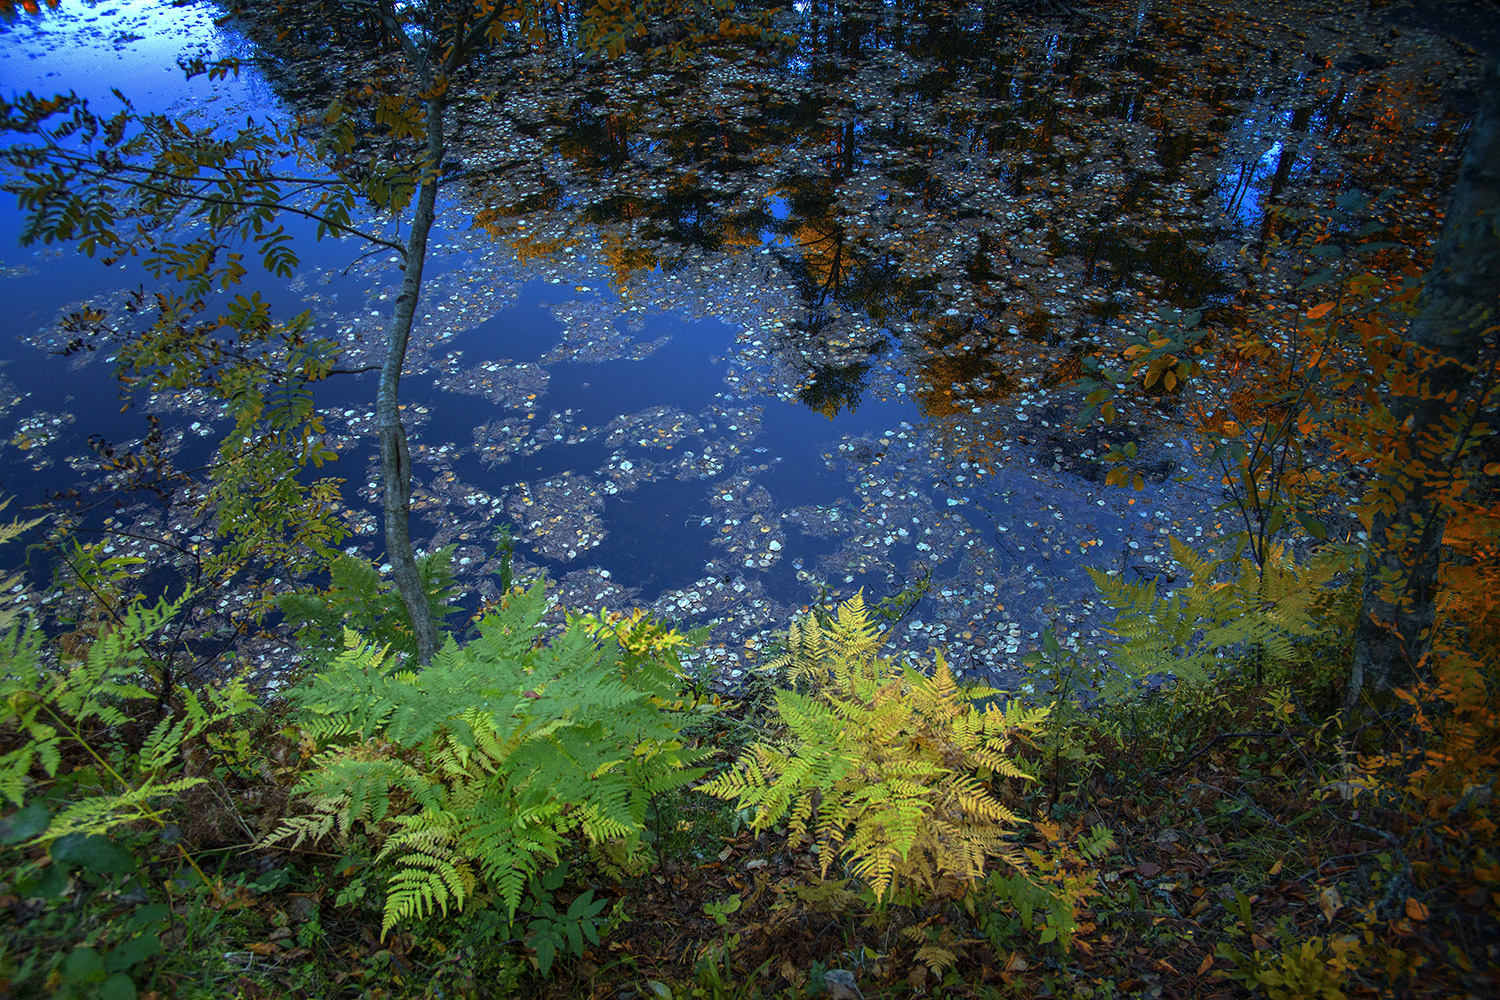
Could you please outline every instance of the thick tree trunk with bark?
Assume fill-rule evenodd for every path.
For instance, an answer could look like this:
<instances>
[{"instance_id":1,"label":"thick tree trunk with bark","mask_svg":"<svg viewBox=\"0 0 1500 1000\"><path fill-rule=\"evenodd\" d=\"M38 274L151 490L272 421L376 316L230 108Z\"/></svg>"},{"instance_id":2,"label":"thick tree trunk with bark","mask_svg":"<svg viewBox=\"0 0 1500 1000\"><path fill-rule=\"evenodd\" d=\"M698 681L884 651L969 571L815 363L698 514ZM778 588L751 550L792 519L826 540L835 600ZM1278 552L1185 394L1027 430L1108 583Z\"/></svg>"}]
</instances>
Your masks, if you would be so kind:
<instances>
[{"instance_id":1,"label":"thick tree trunk with bark","mask_svg":"<svg viewBox=\"0 0 1500 1000\"><path fill-rule=\"evenodd\" d=\"M1430 651L1445 512L1434 493L1434 473L1450 468L1458 459L1460 439L1475 422L1474 375L1483 341L1493 333L1500 291L1500 62L1489 73L1454 192L1409 337L1420 364L1427 365L1413 387L1391 401L1395 422L1409 433L1402 454L1392 456L1390 468L1372 486L1375 498L1386 501L1373 518L1360 618L1356 626L1352 673L1346 695L1346 709L1353 711L1363 704L1378 709L1388 703L1391 690L1412 680Z\"/></svg>"},{"instance_id":2,"label":"thick tree trunk with bark","mask_svg":"<svg viewBox=\"0 0 1500 1000\"><path fill-rule=\"evenodd\" d=\"M439 629L417 566L409 529L412 470L398 399L399 385L420 293L429 233L435 220L436 198L444 149L445 98L441 95L428 99L426 111L427 142L423 174L406 243L405 268L388 333L387 350L380 376L376 409L382 475L385 541L393 576L415 636L418 662L426 665L439 648Z\"/></svg>"}]
</instances>

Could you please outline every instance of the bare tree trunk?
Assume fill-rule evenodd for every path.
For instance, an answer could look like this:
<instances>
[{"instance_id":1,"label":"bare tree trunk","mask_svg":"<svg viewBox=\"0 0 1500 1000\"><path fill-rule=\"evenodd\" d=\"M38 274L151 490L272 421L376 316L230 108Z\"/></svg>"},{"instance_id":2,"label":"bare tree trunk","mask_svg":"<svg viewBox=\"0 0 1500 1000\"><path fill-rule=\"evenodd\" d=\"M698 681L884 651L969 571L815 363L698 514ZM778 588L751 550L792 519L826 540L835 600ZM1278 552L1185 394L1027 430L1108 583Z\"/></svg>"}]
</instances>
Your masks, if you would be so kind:
<instances>
[{"instance_id":1,"label":"bare tree trunk","mask_svg":"<svg viewBox=\"0 0 1500 1000\"><path fill-rule=\"evenodd\" d=\"M406 246L404 273L388 333L388 342L377 394L376 413L379 432L386 548L393 575L415 636L418 662L426 665L439 648L439 629L416 563L409 527L412 469L398 401L398 390L420 293L429 233L435 219L436 197L444 151L445 97L441 94L427 100L426 119L427 139L426 158Z\"/></svg>"},{"instance_id":2,"label":"bare tree trunk","mask_svg":"<svg viewBox=\"0 0 1500 1000\"><path fill-rule=\"evenodd\" d=\"M1389 700L1392 689L1410 681L1429 653L1436 614L1436 586L1446 514L1435 497L1434 474L1448 470L1460 457L1456 440L1475 420L1472 384L1480 349L1495 320L1500 273L1500 65L1497 61L1489 73L1454 192L1410 334L1420 364L1427 363L1413 387L1391 401L1395 423L1408 431L1403 454L1392 456L1391 467L1371 487L1385 503L1373 518L1360 617L1356 625L1352 670L1344 706L1351 712L1363 704L1380 710Z\"/></svg>"}]
</instances>

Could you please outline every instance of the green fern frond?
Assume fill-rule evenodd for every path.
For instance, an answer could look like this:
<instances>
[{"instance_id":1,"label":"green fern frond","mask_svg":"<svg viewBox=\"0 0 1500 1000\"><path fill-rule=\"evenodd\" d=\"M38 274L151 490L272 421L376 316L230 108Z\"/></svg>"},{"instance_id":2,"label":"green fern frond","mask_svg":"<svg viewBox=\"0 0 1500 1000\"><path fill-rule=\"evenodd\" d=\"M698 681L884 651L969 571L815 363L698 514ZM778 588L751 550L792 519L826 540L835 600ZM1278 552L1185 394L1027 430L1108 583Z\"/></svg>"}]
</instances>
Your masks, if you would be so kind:
<instances>
[{"instance_id":1,"label":"green fern frond","mask_svg":"<svg viewBox=\"0 0 1500 1000\"><path fill-rule=\"evenodd\" d=\"M400 869L389 879L381 933L382 940L400 922L413 918L422 919L437 911L446 916L450 904L459 911L474 889L475 879L466 862L420 854L402 856Z\"/></svg>"},{"instance_id":2,"label":"green fern frond","mask_svg":"<svg viewBox=\"0 0 1500 1000\"><path fill-rule=\"evenodd\" d=\"M479 637L464 647L449 643L423 671L388 670L385 650L354 640L304 687L293 693L298 724L324 747L297 790L314 815L283 824L276 837L301 840L362 827L379 849L377 856L390 868L384 931L402 922L463 909L481 878L514 915L532 878L555 864L570 842L616 843L625 858L639 851L650 798L695 778L691 765L704 754L683 748L678 732L685 716L674 710L673 673L646 653L632 652L627 671L616 633L590 632L587 619L572 619L562 635L540 642L547 598L540 582L479 623ZM651 635L665 656L682 643L680 635L657 627Z\"/></svg>"},{"instance_id":3,"label":"green fern frond","mask_svg":"<svg viewBox=\"0 0 1500 1000\"><path fill-rule=\"evenodd\" d=\"M90 835L108 833L121 825L156 818L159 814L155 802L168 799L205 782L204 778L186 777L162 782L145 779L141 784L115 794L91 796L68 806L53 817L45 833L49 841L73 834Z\"/></svg>"},{"instance_id":4,"label":"green fern frond","mask_svg":"<svg viewBox=\"0 0 1500 1000\"><path fill-rule=\"evenodd\" d=\"M1158 593L1156 581L1131 584L1119 577L1090 569L1097 590L1114 611L1115 661L1132 678L1167 672L1186 683L1203 683L1250 651L1263 661L1294 660L1300 643L1315 636L1318 628L1311 613L1342 567L1335 559L1318 558L1299 565L1282 546L1272 546L1262 567L1245 556L1234 563L1202 556L1176 538L1169 539L1174 559L1185 569L1189 582L1165 598Z\"/></svg>"}]
</instances>

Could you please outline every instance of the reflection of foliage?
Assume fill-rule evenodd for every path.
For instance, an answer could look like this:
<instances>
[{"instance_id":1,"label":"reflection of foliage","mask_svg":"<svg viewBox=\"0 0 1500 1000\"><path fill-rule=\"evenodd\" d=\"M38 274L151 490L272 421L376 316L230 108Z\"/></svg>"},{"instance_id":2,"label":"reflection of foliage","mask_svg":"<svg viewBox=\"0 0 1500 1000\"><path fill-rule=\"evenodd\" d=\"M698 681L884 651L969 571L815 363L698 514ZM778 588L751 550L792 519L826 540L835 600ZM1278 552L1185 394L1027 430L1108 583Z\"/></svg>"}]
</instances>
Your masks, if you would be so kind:
<instances>
[{"instance_id":1,"label":"reflection of foliage","mask_svg":"<svg viewBox=\"0 0 1500 1000\"><path fill-rule=\"evenodd\" d=\"M25 601L30 597L22 574L18 572L0 572L0 633L8 632L16 622L25 607ZM42 518L25 521L14 519L8 524L0 523L0 545L10 542L31 528L41 523ZM0 512L10 505L10 498L0 499Z\"/></svg>"},{"instance_id":2,"label":"reflection of foliage","mask_svg":"<svg viewBox=\"0 0 1500 1000\"><path fill-rule=\"evenodd\" d=\"M857 410L864 387L864 382L870 368L870 364L857 364L845 367L821 366L814 368L812 374L798 392L799 400L809 408L832 419L845 410L851 414Z\"/></svg>"},{"instance_id":3,"label":"reflection of foliage","mask_svg":"<svg viewBox=\"0 0 1500 1000\"><path fill-rule=\"evenodd\" d=\"M1014 375L1003 367L1005 362L1012 361L1019 366L1025 362L1004 349L1002 340L987 331L977 331L936 322L926 332L922 353L922 386L916 392L923 414L934 417L946 417L969 412L976 406L1003 400L1021 387Z\"/></svg>"}]
</instances>

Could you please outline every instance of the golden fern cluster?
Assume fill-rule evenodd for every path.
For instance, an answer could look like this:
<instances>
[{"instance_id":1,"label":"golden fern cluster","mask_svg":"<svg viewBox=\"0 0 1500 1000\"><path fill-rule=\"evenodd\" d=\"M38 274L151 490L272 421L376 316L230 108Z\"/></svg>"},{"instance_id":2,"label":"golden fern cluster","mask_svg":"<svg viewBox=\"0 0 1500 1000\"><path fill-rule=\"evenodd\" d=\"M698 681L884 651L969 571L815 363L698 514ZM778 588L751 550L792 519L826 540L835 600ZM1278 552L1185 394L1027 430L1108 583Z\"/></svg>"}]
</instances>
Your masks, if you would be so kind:
<instances>
[{"instance_id":1,"label":"golden fern cluster","mask_svg":"<svg viewBox=\"0 0 1500 1000\"><path fill-rule=\"evenodd\" d=\"M806 681L812 693L777 691L778 710L789 734L781 743L751 745L730 770L700 787L705 792L754 810L752 826L763 830L786 818L792 841L815 843L824 875L841 855L883 902L904 882L929 892L962 887L982 876L990 858L1019 859L1009 839L1021 821L996 795L1000 779L1028 777L1007 754L1011 741L1039 728L1049 710L1011 703L1003 710L991 702L982 709L972 701L997 693L988 688L960 689L940 652L931 677L877 655L884 637L872 624L861 595L854 596L823 622L809 616L793 626L782 661L792 679Z\"/></svg>"}]
</instances>

